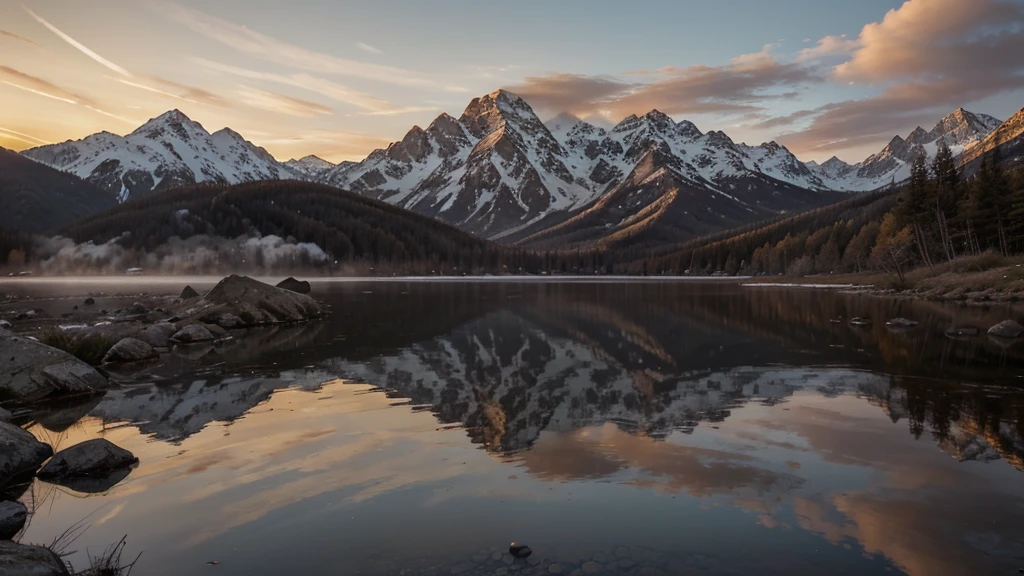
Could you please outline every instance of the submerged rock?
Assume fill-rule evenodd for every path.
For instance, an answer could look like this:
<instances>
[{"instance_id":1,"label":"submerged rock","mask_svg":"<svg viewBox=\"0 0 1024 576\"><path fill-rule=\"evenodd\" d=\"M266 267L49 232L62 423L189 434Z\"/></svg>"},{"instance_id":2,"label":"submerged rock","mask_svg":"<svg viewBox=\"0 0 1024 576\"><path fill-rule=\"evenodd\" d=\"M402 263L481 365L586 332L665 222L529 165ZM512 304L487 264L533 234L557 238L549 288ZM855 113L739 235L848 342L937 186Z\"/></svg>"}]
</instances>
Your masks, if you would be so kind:
<instances>
[{"instance_id":1,"label":"submerged rock","mask_svg":"<svg viewBox=\"0 0 1024 576\"><path fill-rule=\"evenodd\" d=\"M175 325L168 322L160 322L144 329L136 334L135 338L144 342L155 348L164 348L169 347L171 338L179 331Z\"/></svg>"},{"instance_id":2,"label":"submerged rock","mask_svg":"<svg viewBox=\"0 0 1024 576\"><path fill-rule=\"evenodd\" d=\"M1024 326L1012 320L1007 320L991 327L988 331L988 335L1004 338L1018 338L1024 336Z\"/></svg>"},{"instance_id":3,"label":"submerged rock","mask_svg":"<svg viewBox=\"0 0 1024 576\"><path fill-rule=\"evenodd\" d=\"M87 306L91 306L95 305L95 299L91 297L89 297L84 300L83 304Z\"/></svg>"},{"instance_id":4,"label":"submerged rock","mask_svg":"<svg viewBox=\"0 0 1024 576\"><path fill-rule=\"evenodd\" d=\"M7 576L70 576L67 566L56 553L47 548L40 546L23 545L9 541L0 541L0 574Z\"/></svg>"},{"instance_id":5,"label":"submerged rock","mask_svg":"<svg viewBox=\"0 0 1024 576\"><path fill-rule=\"evenodd\" d=\"M159 355L150 344L141 340L133 338L125 338L120 341L111 348L103 358L103 364L115 364L140 362L160 357Z\"/></svg>"},{"instance_id":6,"label":"submerged rock","mask_svg":"<svg viewBox=\"0 0 1024 576\"><path fill-rule=\"evenodd\" d=\"M53 451L50 446L39 441L29 432L17 426L0 421L0 487L10 480L29 476L39 469L40 465L53 455Z\"/></svg>"},{"instance_id":7,"label":"submerged rock","mask_svg":"<svg viewBox=\"0 0 1024 576\"><path fill-rule=\"evenodd\" d=\"M108 380L93 367L65 352L4 330L0 330L0 397L10 397L22 402L32 402L62 395L95 393L109 388Z\"/></svg>"},{"instance_id":8,"label":"submerged rock","mask_svg":"<svg viewBox=\"0 0 1024 576\"><path fill-rule=\"evenodd\" d=\"M180 300L188 300L200 297L200 294L190 286L186 286L182 291L180 295Z\"/></svg>"},{"instance_id":9,"label":"submerged rock","mask_svg":"<svg viewBox=\"0 0 1024 576\"><path fill-rule=\"evenodd\" d=\"M305 295L311 293L311 284L307 281L301 281L291 277L289 277L277 284L277 287L297 293Z\"/></svg>"},{"instance_id":10,"label":"submerged rock","mask_svg":"<svg viewBox=\"0 0 1024 576\"><path fill-rule=\"evenodd\" d=\"M0 502L0 540L11 540L20 532L25 525L28 517L28 511L25 505L18 502L10 501Z\"/></svg>"},{"instance_id":11,"label":"submerged rock","mask_svg":"<svg viewBox=\"0 0 1024 576\"><path fill-rule=\"evenodd\" d=\"M138 459L132 453L117 446L103 438L86 441L59 452L38 472L39 479L98 478L106 478L124 470L137 463Z\"/></svg>"},{"instance_id":12,"label":"submerged rock","mask_svg":"<svg viewBox=\"0 0 1024 576\"><path fill-rule=\"evenodd\" d=\"M889 320L886 325L891 328L912 328L918 326L918 322L910 319L900 317Z\"/></svg>"},{"instance_id":13,"label":"submerged rock","mask_svg":"<svg viewBox=\"0 0 1024 576\"><path fill-rule=\"evenodd\" d=\"M856 318L851 319L849 323L852 326L871 326L871 320L866 318L858 317L854 317Z\"/></svg>"},{"instance_id":14,"label":"submerged rock","mask_svg":"<svg viewBox=\"0 0 1024 576\"><path fill-rule=\"evenodd\" d=\"M259 282L251 278L233 275L223 280L199 301L181 305L181 316L214 325L223 315L230 314L239 318L247 326L303 321L319 317L323 314L320 306L316 301L307 296Z\"/></svg>"},{"instance_id":15,"label":"submerged rock","mask_svg":"<svg viewBox=\"0 0 1024 576\"><path fill-rule=\"evenodd\" d=\"M528 557L532 554L532 550L530 547L523 545L519 545L514 542L509 546L509 553L515 558L523 559Z\"/></svg>"},{"instance_id":16,"label":"submerged rock","mask_svg":"<svg viewBox=\"0 0 1024 576\"><path fill-rule=\"evenodd\" d=\"M193 324L184 327L173 335L169 341L180 344L188 344L206 342L214 340L214 335L204 326L197 324Z\"/></svg>"}]
</instances>

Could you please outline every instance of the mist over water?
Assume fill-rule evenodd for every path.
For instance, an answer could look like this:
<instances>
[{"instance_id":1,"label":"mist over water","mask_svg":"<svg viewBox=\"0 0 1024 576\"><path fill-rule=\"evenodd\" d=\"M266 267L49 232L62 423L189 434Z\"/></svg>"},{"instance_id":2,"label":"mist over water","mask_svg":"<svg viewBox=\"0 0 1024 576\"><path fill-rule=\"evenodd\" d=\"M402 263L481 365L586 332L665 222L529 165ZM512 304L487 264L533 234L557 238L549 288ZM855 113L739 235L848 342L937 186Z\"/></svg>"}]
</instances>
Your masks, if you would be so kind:
<instances>
[{"instance_id":1,"label":"mist over water","mask_svg":"<svg viewBox=\"0 0 1024 576\"><path fill-rule=\"evenodd\" d=\"M1024 555L1024 351L1021 344L945 335L952 326L986 327L1021 312L1007 305L982 308L886 299L814 290L744 288L734 283L503 281L488 282L314 282L314 296L329 303L333 314L321 322L252 330L220 345L173 349L155 366L112 374L125 386L84 404L62 406L30 416L30 430L59 449L93 437L105 437L139 456L142 464L121 483L97 494L84 494L38 482L22 498L37 510L24 541L47 541L84 517L92 523L72 560L129 534L129 553L145 552L133 575L189 574L209 570L227 574L494 574L507 567L502 553L512 540L530 545L539 564L511 565L526 574L558 564L568 574L591 561L608 574L1013 574ZM30 289L37 295L146 290L176 293L185 282L204 288L203 279L140 278L138 284L7 283L4 290ZM913 330L889 330L885 319L909 317L922 323ZM869 328L830 322L856 316L872 318Z\"/></svg>"}]
</instances>

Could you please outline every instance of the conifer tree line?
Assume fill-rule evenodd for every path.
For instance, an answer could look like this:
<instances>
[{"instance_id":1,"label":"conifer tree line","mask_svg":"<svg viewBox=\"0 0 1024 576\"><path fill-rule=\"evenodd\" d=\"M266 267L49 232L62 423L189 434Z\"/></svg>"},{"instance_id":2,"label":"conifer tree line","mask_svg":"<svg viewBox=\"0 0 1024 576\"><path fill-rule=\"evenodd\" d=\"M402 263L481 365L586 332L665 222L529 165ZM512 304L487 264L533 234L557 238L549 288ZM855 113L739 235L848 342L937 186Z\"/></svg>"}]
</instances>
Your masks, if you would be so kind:
<instances>
[{"instance_id":1,"label":"conifer tree line","mask_svg":"<svg viewBox=\"0 0 1024 576\"><path fill-rule=\"evenodd\" d=\"M680 246L674 252L640 254L624 268L631 273L643 273L644 268L655 274L698 274L801 275L885 271L902 280L908 270L921 266L931 267L962 257L990 252L1005 256L1024 252L1024 165L1007 170L997 149L985 157L975 174L966 179L949 148L941 141L934 159L929 163L922 153L913 159L910 178L902 187L865 195L745 231L723 239L699 239Z\"/></svg>"}]
</instances>

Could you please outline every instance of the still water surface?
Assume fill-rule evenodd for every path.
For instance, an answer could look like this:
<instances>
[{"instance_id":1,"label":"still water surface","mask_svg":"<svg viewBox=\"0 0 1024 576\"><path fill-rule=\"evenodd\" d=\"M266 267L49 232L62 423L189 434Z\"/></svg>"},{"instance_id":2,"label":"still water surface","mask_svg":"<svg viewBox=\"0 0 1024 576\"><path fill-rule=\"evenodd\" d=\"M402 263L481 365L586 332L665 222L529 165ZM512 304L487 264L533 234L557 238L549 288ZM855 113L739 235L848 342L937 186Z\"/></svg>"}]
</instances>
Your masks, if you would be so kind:
<instances>
[{"instance_id":1,"label":"still water surface","mask_svg":"<svg viewBox=\"0 0 1024 576\"><path fill-rule=\"evenodd\" d=\"M118 485L87 494L38 482L22 498L36 511L23 542L47 542L83 518L92 526L73 546L75 563L128 535L127 557L144 552L133 575L415 574L592 573L617 574L910 574L917 575L1016 574L1024 565L1024 344L992 341L983 329L1023 311L899 301L814 290L744 287L721 283L315 283L314 296L331 304L331 317L316 323L252 331L225 344L171 351L159 366L117 375L126 385L98 400L34 416L30 430L57 449L102 436L138 455L142 464ZM534 548L533 565L501 555L513 539ZM922 322L912 331L889 331L883 321L900 315ZM875 323L864 329L829 320L866 315ZM948 328L982 327L978 337L949 337Z\"/></svg>"}]
</instances>

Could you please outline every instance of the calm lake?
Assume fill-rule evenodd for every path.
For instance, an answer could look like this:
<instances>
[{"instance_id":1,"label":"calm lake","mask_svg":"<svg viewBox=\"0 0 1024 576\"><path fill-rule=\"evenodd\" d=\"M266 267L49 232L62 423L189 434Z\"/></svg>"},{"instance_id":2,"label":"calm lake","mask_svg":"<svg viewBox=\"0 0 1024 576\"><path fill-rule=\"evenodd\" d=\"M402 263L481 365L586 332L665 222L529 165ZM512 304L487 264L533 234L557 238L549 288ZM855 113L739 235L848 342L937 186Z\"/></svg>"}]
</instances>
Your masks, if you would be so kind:
<instances>
[{"instance_id":1,"label":"calm lake","mask_svg":"<svg viewBox=\"0 0 1024 576\"><path fill-rule=\"evenodd\" d=\"M997 342L984 331L1001 320L1024 317L1024 310L906 301L799 288L752 288L733 283L655 282L388 282L315 282L313 296L331 304L331 316L310 324L254 330L223 344L171 350L160 365L116 375L125 385L101 398L37 414L25 426L58 449L101 436L135 453L142 463L118 484L79 492L38 482L21 497L35 512L23 542L49 542L79 521L91 526L71 547L76 568L127 534L126 558L143 552L132 576L364 574L757 574L1017 575L1024 559L1024 343ZM130 291L124 283L32 285L32 294ZM504 554L513 540L535 550L528 563ZM890 331L884 322L897 316L918 320L916 329ZM178 293L184 281L146 286L147 290ZM846 320L858 315L874 320L869 327L851 327Z\"/></svg>"}]
</instances>

